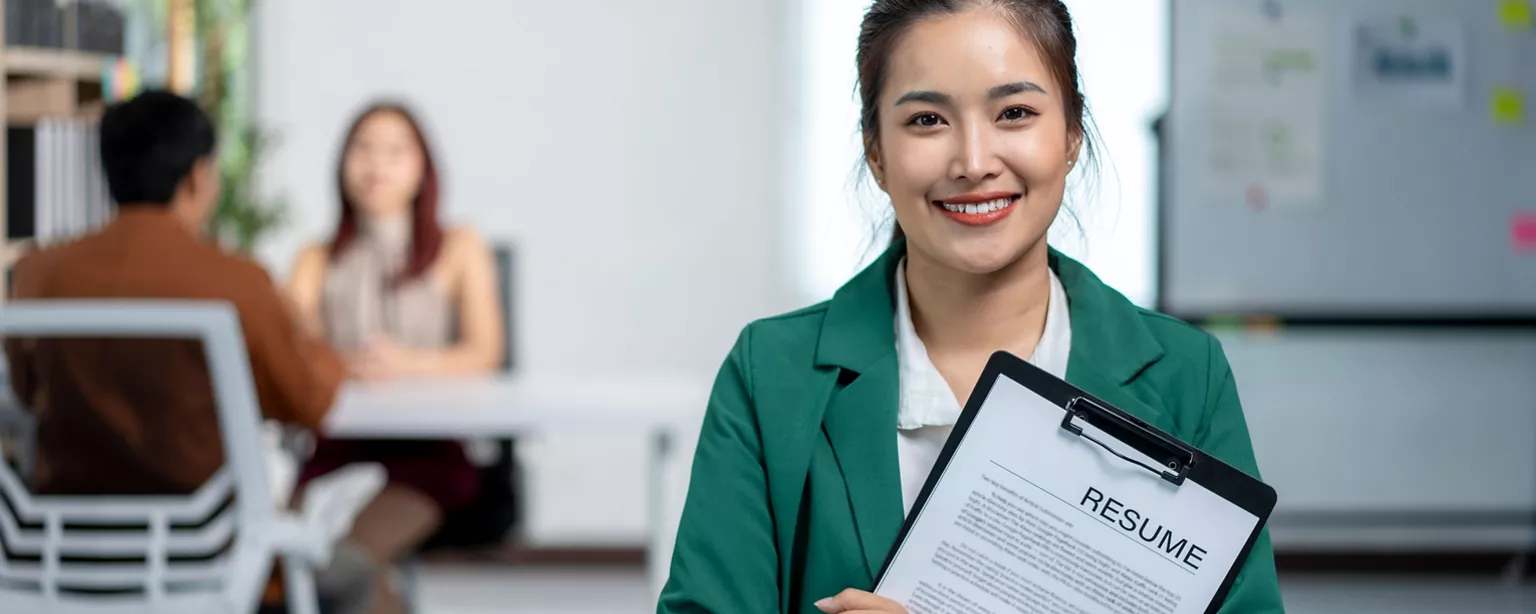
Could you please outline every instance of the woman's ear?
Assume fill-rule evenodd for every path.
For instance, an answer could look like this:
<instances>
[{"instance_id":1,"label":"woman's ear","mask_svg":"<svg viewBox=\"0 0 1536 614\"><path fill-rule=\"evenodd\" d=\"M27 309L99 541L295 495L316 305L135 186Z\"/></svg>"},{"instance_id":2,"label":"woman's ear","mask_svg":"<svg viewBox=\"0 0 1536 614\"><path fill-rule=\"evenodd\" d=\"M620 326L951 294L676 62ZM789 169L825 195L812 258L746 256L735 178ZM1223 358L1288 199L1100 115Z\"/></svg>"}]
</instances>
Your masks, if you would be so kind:
<instances>
[{"instance_id":1,"label":"woman's ear","mask_svg":"<svg viewBox=\"0 0 1536 614\"><path fill-rule=\"evenodd\" d=\"M877 144L866 138L865 142L866 164L881 191L886 191L885 184L884 168L880 158L878 146Z\"/></svg>"},{"instance_id":2,"label":"woman's ear","mask_svg":"<svg viewBox=\"0 0 1536 614\"><path fill-rule=\"evenodd\" d=\"M1079 158L1084 138L1082 134L1077 134L1070 137L1066 160L1069 171L1075 167Z\"/></svg>"}]
</instances>

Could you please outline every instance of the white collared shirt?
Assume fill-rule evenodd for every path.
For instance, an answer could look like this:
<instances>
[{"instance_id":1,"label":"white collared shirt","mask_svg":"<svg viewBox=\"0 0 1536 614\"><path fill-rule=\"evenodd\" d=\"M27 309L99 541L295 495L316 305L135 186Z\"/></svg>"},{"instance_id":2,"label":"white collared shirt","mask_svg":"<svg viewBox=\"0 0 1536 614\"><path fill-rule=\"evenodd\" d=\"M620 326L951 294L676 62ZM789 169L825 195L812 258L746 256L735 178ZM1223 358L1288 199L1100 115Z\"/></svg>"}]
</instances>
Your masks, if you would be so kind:
<instances>
[{"instance_id":1,"label":"white collared shirt","mask_svg":"<svg viewBox=\"0 0 1536 614\"><path fill-rule=\"evenodd\" d=\"M910 511L963 408L946 381L931 361L912 321L903 260L898 266L895 277L896 292L895 319L899 387L898 436L897 445L904 513ZM1055 272L1051 271L1047 313L1042 335L1028 362L1059 378L1065 378L1071 344L1070 314L1065 290Z\"/></svg>"}]
</instances>

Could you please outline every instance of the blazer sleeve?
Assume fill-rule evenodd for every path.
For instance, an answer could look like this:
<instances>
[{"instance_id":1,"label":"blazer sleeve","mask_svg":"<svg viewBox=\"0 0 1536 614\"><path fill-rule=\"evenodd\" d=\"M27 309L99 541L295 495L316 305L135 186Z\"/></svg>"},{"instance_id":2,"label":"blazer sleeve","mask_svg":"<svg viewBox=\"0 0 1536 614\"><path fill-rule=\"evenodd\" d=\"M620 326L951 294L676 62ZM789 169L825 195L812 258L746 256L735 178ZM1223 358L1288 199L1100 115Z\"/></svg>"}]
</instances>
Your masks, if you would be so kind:
<instances>
[{"instance_id":1,"label":"blazer sleeve","mask_svg":"<svg viewBox=\"0 0 1536 614\"><path fill-rule=\"evenodd\" d=\"M1210 378L1206 398L1203 426L1195 445L1212 456L1256 478L1260 477L1248 429L1230 366L1218 341L1211 337ZM1223 614L1284 613L1268 528L1261 532L1219 612Z\"/></svg>"},{"instance_id":2,"label":"blazer sleeve","mask_svg":"<svg viewBox=\"0 0 1536 614\"><path fill-rule=\"evenodd\" d=\"M762 445L751 392L750 327L744 331L719 372L709 401L693 463L692 475L671 562L670 575L660 597L657 614L689 614L712 613L768 614L779 611L778 562Z\"/></svg>"}]
</instances>

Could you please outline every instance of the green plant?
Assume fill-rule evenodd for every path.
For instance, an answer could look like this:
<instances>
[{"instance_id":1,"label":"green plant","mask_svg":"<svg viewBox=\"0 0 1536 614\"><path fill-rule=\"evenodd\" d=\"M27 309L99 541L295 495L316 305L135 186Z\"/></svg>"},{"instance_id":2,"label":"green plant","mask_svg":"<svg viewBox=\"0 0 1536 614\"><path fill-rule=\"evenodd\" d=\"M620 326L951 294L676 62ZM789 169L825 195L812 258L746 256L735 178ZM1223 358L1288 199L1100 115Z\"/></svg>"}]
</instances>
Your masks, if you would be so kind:
<instances>
[{"instance_id":1,"label":"green plant","mask_svg":"<svg viewBox=\"0 0 1536 614\"><path fill-rule=\"evenodd\" d=\"M221 135L219 154L223 189L210 221L210 234L232 249L250 253L262 238L279 229L287 222L285 199L261 194L255 182L255 173L274 139L251 118L248 64L249 46L250 0L193 0L198 64L197 96L201 105L214 119Z\"/></svg>"},{"instance_id":2,"label":"green plant","mask_svg":"<svg viewBox=\"0 0 1536 614\"><path fill-rule=\"evenodd\" d=\"M210 233L228 246L243 253L251 253L260 239L281 228L287 221L286 201L280 197L264 197L259 194L254 179L257 163L268 144L268 137L254 126L246 126L238 136L238 148L224 147L220 160L223 189L210 221Z\"/></svg>"},{"instance_id":3,"label":"green plant","mask_svg":"<svg viewBox=\"0 0 1536 614\"><path fill-rule=\"evenodd\" d=\"M249 69L251 0L133 0L128 8L141 18L134 21L149 28L149 38L166 41L169 21L175 18L174 8L191 8L197 70L194 96L216 124L220 137L219 158L223 190L209 223L208 233L230 249L251 253L261 240L285 224L287 208L283 198L262 195L255 182L255 172L275 139L257 124L250 111L251 98ZM172 45L152 45L148 51L152 57L142 57L138 60L161 66L169 59L164 55Z\"/></svg>"}]
</instances>

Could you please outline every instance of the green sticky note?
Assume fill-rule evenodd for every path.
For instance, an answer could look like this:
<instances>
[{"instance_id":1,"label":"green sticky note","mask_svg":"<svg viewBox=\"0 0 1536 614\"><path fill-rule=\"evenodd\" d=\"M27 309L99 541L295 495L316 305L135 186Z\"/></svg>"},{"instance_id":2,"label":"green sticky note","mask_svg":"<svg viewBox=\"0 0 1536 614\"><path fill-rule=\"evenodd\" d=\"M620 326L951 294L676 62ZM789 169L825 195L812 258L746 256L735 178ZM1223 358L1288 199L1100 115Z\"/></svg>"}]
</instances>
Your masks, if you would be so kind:
<instances>
[{"instance_id":1,"label":"green sticky note","mask_svg":"<svg viewBox=\"0 0 1536 614\"><path fill-rule=\"evenodd\" d=\"M1495 89L1491 98L1491 112L1494 123L1498 125L1511 126L1524 124L1525 118L1525 103L1523 93L1518 89L1511 87L1500 87Z\"/></svg>"},{"instance_id":2,"label":"green sticky note","mask_svg":"<svg viewBox=\"0 0 1536 614\"><path fill-rule=\"evenodd\" d=\"M1499 21L1508 29L1519 31L1530 30L1536 27L1536 18L1533 18L1532 0L1501 0L1499 8Z\"/></svg>"},{"instance_id":3,"label":"green sticky note","mask_svg":"<svg viewBox=\"0 0 1536 614\"><path fill-rule=\"evenodd\" d=\"M1241 328L1242 324L1242 320L1239 316L1221 315L1214 315L1207 318L1203 323L1203 327L1209 330L1236 330Z\"/></svg>"}]
</instances>

